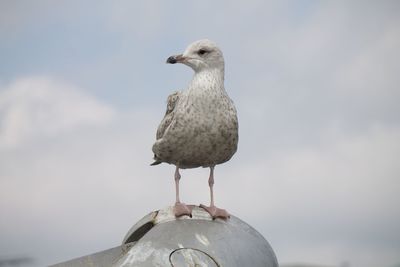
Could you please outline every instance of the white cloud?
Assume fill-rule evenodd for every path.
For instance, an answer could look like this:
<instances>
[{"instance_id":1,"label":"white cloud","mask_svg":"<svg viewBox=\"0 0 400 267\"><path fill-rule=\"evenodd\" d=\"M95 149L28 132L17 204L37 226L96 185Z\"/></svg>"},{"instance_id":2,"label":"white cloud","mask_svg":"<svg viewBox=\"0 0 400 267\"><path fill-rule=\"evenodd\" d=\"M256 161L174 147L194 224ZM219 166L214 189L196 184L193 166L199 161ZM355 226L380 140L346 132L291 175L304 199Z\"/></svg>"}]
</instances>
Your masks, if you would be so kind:
<instances>
[{"instance_id":1,"label":"white cloud","mask_svg":"<svg viewBox=\"0 0 400 267\"><path fill-rule=\"evenodd\" d=\"M338 72L336 85L338 89L342 90L341 93L356 95L364 95L368 98L375 100L385 98L385 99L394 97L400 98L400 94L397 86L400 82L400 78L397 74L400 70L398 62L400 61L400 54L397 52L400 45L400 32L399 28L400 22L396 20L388 24L388 25L374 40L358 51Z\"/></svg>"},{"instance_id":2,"label":"white cloud","mask_svg":"<svg viewBox=\"0 0 400 267\"><path fill-rule=\"evenodd\" d=\"M113 30L124 33L128 36L131 35L142 40L156 37L164 28L166 24L165 21L169 15L168 10L172 10L172 6L167 3L153 0L142 2L133 2L124 0L124 1L113 2L108 13L108 26Z\"/></svg>"},{"instance_id":3,"label":"white cloud","mask_svg":"<svg viewBox=\"0 0 400 267\"><path fill-rule=\"evenodd\" d=\"M7 242L0 242L0 252L5 253L16 253L34 256L38 261L38 266L43 266L110 247L118 244L129 227L138 219L149 211L173 202L173 189L172 168L170 177L165 178L161 172L163 167L153 168L149 166L152 158L151 147L155 133L153 124L158 118L149 113L136 110L134 113L121 113L105 125L98 127L80 127L81 123L98 123L98 120L80 121L69 127L79 127L79 131L69 130L64 134L58 135L56 140L43 138L29 144L21 143L17 149L8 149L0 150L0 212L2 216L0 223L0 231ZM20 242L27 243L37 242L41 246L23 246ZM172 199L165 197L169 192ZM172 190L164 190L169 185ZM94 220L102 222L93 224Z\"/></svg>"},{"instance_id":4,"label":"white cloud","mask_svg":"<svg viewBox=\"0 0 400 267\"><path fill-rule=\"evenodd\" d=\"M400 223L400 215L395 204L400 202L400 184L398 180L400 173L399 155L400 147L400 128L374 125L367 132L351 135L338 129L323 133L325 142L313 144L309 146L288 148L272 155L256 159L252 164L230 166L228 175L230 183L223 181L227 193L223 194L223 201L236 209L244 218L248 217L261 232L277 243L273 246L283 262L295 260L336 264L343 260L352 260L352 266L387 266L399 260L397 250L391 245L400 238L397 227ZM232 191L236 195L247 196L240 198L231 198ZM385 255L386 261L382 262L382 255ZM360 255L371 255L368 259Z\"/></svg>"},{"instance_id":5,"label":"white cloud","mask_svg":"<svg viewBox=\"0 0 400 267\"><path fill-rule=\"evenodd\" d=\"M46 77L31 77L18 79L1 90L0 95L0 147L11 147L16 146L23 142L39 136L52 136L86 125L94 125L106 123L111 120L115 112L113 108L84 93L81 89Z\"/></svg>"}]
</instances>

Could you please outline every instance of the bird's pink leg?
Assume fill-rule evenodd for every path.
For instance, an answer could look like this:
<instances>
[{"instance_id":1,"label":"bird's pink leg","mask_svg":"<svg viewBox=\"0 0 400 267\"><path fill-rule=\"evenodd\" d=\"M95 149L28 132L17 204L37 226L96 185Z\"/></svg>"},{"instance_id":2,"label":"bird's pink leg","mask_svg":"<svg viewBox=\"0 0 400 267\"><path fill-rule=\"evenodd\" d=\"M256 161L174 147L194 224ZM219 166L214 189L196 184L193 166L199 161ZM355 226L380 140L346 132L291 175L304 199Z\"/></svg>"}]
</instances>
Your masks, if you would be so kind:
<instances>
[{"instance_id":1,"label":"bird's pink leg","mask_svg":"<svg viewBox=\"0 0 400 267\"><path fill-rule=\"evenodd\" d=\"M185 215L187 215L191 217L192 207L188 206L185 204L180 202L179 195L179 181L181 177L180 173L179 172L179 168L177 165L175 173L175 178L176 196L176 202L173 209L174 211L175 216L178 217Z\"/></svg>"},{"instance_id":2,"label":"bird's pink leg","mask_svg":"<svg viewBox=\"0 0 400 267\"><path fill-rule=\"evenodd\" d=\"M204 209L211 215L213 219L217 218L221 218L226 219L230 217L229 213L226 210L222 209L216 207L214 203L214 194L213 190L214 182L214 166L213 166L211 167L210 168L210 174L208 182L209 183L210 191L210 199L211 199L209 207L202 204L200 206Z\"/></svg>"}]
</instances>

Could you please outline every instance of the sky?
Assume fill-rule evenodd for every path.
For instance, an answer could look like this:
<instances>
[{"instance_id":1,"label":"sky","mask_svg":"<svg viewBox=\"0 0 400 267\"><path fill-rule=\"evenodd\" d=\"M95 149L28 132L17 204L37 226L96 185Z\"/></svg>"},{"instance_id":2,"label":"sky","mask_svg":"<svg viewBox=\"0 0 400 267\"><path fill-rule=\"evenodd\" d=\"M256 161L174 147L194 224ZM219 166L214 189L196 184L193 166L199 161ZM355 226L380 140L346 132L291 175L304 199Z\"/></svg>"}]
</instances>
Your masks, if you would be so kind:
<instances>
[{"instance_id":1,"label":"sky","mask_svg":"<svg viewBox=\"0 0 400 267\"><path fill-rule=\"evenodd\" d=\"M28 257L33 259L32 266L49 265L119 245L130 227L149 212L171 205L174 201L174 166L163 164L151 168L153 144L157 127L163 116L168 93L185 88L194 72L185 65L165 65L167 56L183 52L187 45L198 39L207 38L216 42L224 52L226 67L225 88L237 107L239 120L239 148L233 159L215 169L215 203L253 226L269 241L281 264L302 262L335 266L345 263L352 267L392 267L400 263L400 91L400 22L398 1L208 1L44 1L20 1L2 0L0 7L0 259ZM199 168L181 171L181 200L192 204L209 203L208 169Z\"/></svg>"}]
</instances>

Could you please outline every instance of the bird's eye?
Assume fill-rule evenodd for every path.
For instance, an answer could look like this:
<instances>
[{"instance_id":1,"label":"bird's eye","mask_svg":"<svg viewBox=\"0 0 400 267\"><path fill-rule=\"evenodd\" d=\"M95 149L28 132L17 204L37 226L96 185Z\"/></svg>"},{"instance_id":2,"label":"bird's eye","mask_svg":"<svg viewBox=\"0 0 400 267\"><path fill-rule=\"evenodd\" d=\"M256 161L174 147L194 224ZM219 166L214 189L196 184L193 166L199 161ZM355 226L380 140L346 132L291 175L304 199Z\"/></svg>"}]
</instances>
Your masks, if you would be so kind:
<instances>
[{"instance_id":1,"label":"bird's eye","mask_svg":"<svg viewBox=\"0 0 400 267\"><path fill-rule=\"evenodd\" d=\"M207 53L208 51L204 49L199 49L198 52L199 55L203 55Z\"/></svg>"}]
</instances>

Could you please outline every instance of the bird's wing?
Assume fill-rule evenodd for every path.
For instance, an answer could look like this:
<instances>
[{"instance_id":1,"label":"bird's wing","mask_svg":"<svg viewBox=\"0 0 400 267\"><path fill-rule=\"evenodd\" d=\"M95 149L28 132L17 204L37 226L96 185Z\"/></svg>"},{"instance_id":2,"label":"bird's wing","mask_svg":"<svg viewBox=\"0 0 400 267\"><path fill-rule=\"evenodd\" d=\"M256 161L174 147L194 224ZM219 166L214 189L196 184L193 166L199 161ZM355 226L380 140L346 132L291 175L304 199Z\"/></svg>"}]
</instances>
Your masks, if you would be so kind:
<instances>
[{"instance_id":1,"label":"bird's wing","mask_svg":"<svg viewBox=\"0 0 400 267\"><path fill-rule=\"evenodd\" d=\"M174 117L175 112L175 108L179 100L180 95L180 91L176 91L167 97L167 107L165 115L159 126L157 130L156 137L157 140L162 138L166 130L171 123Z\"/></svg>"}]
</instances>

